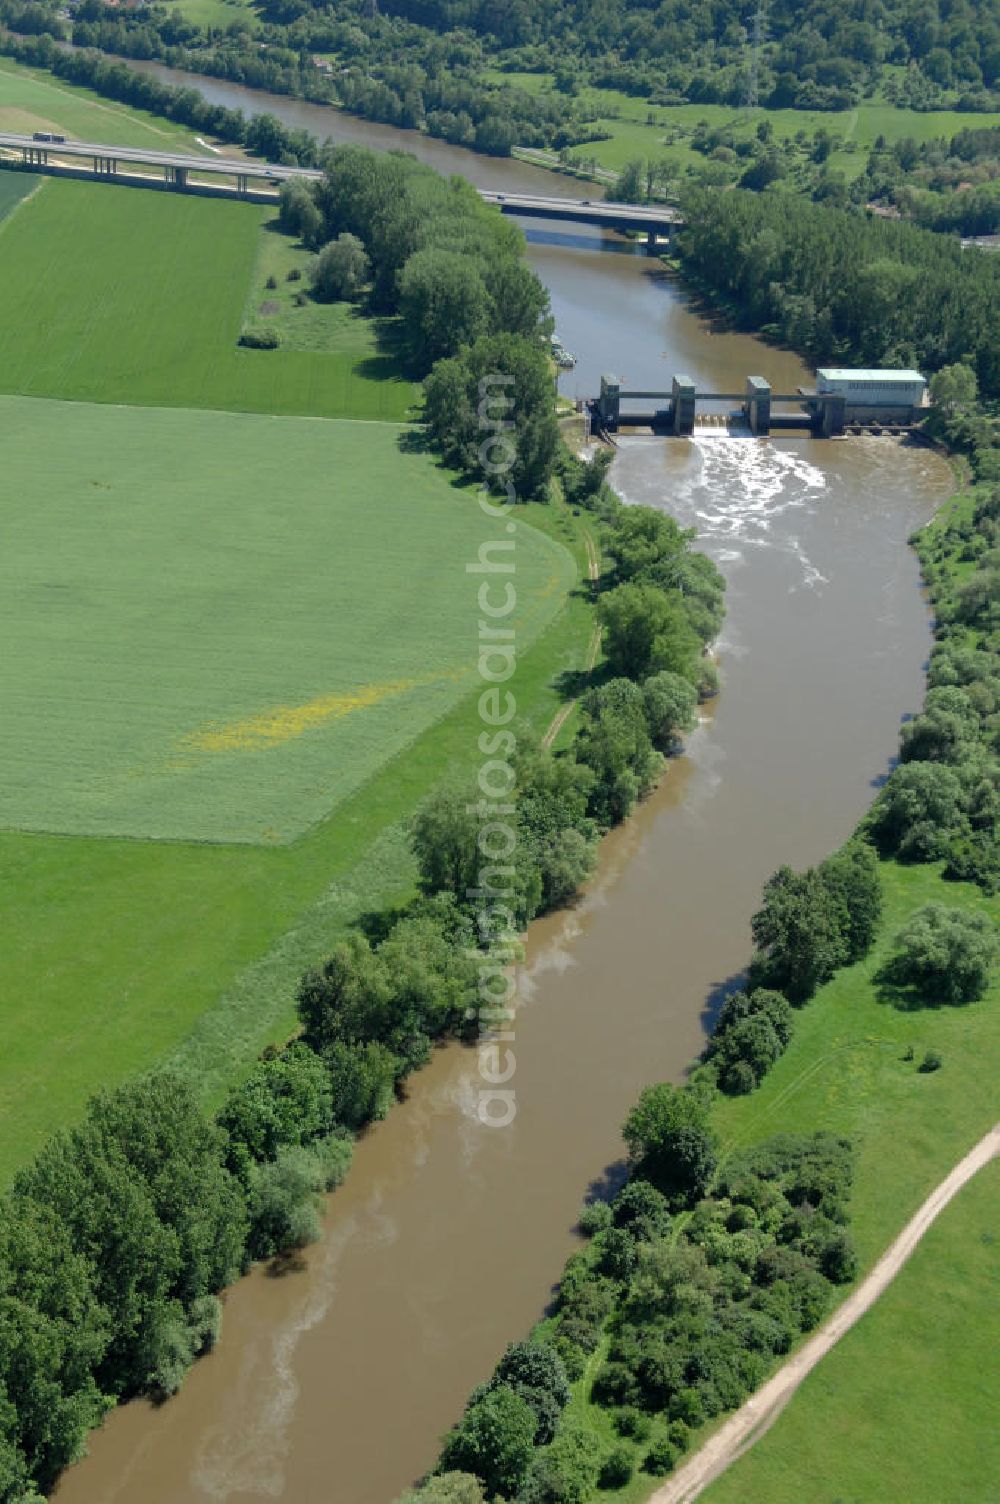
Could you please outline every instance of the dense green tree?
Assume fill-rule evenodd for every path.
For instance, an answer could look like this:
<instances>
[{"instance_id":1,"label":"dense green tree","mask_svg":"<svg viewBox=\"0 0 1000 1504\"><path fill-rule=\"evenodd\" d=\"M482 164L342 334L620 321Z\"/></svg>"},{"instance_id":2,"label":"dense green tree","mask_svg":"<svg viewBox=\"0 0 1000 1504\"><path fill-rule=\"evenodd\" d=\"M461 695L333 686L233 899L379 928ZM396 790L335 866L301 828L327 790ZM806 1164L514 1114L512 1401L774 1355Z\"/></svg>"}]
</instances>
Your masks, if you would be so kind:
<instances>
[{"instance_id":1,"label":"dense green tree","mask_svg":"<svg viewBox=\"0 0 1000 1504\"><path fill-rule=\"evenodd\" d=\"M10 1449L7 1457L0 1439L0 1481L6 1466L8 1495L0 1483L0 1499L21 1497L16 1488L26 1488L28 1472L45 1488L53 1483L61 1469L81 1454L86 1431L100 1420L108 1405L93 1378L108 1348L111 1333L108 1313L96 1300L91 1263L72 1247L69 1231L53 1208L17 1194L0 1203L0 1438L6 1437Z\"/></svg>"},{"instance_id":2,"label":"dense green tree","mask_svg":"<svg viewBox=\"0 0 1000 1504\"><path fill-rule=\"evenodd\" d=\"M903 762L940 762L953 764L964 759L979 733L979 719L968 695L958 686L933 687L927 694L923 713L903 727L900 746L900 757Z\"/></svg>"},{"instance_id":3,"label":"dense green tree","mask_svg":"<svg viewBox=\"0 0 1000 1504\"><path fill-rule=\"evenodd\" d=\"M604 1452L597 1437L578 1424L562 1426L551 1446L537 1455L519 1498L520 1504L584 1504L591 1498L597 1485Z\"/></svg>"},{"instance_id":4,"label":"dense green tree","mask_svg":"<svg viewBox=\"0 0 1000 1504\"><path fill-rule=\"evenodd\" d=\"M356 298L369 279L370 263L362 241L357 236L344 232L322 248L312 268L311 275L313 294L321 302L347 301Z\"/></svg>"},{"instance_id":5,"label":"dense green tree","mask_svg":"<svg viewBox=\"0 0 1000 1504\"><path fill-rule=\"evenodd\" d=\"M278 225L284 233L296 236L308 247L313 248L318 244L322 236L323 221L315 197L302 179L290 179L282 183L279 193Z\"/></svg>"},{"instance_id":6,"label":"dense green tree","mask_svg":"<svg viewBox=\"0 0 1000 1504\"><path fill-rule=\"evenodd\" d=\"M410 356L419 372L426 372L437 360L451 356L489 332L491 309L489 294L476 263L460 252L436 247L416 252L406 263L399 278L399 310Z\"/></svg>"},{"instance_id":7,"label":"dense green tree","mask_svg":"<svg viewBox=\"0 0 1000 1504\"><path fill-rule=\"evenodd\" d=\"M869 844L861 840L852 840L839 852L822 863L819 872L823 884L836 906L838 927L844 944L844 962L851 964L866 955L876 936L882 912L881 880L877 855Z\"/></svg>"},{"instance_id":8,"label":"dense green tree","mask_svg":"<svg viewBox=\"0 0 1000 1504\"><path fill-rule=\"evenodd\" d=\"M505 1385L527 1402L536 1416L535 1445L543 1445L552 1440L562 1411L570 1399L570 1386L564 1366L556 1351L550 1346L530 1341L509 1344L484 1393Z\"/></svg>"},{"instance_id":9,"label":"dense green tree","mask_svg":"<svg viewBox=\"0 0 1000 1504\"><path fill-rule=\"evenodd\" d=\"M706 1051L706 1058L714 1063L719 1073L719 1083L723 1090L735 1094L752 1091L786 1048L792 1033L791 1007L780 992L759 988L749 994L739 991L732 993L726 1000Z\"/></svg>"},{"instance_id":10,"label":"dense green tree","mask_svg":"<svg viewBox=\"0 0 1000 1504\"><path fill-rule=\"evenodd\" d=\"M274 1159L254 1167L251 1182L250 1207L251 1223L247 1249L254 1259L263 1259L282 1252L303 1247L317 1239L320 1229L320 1195L325 1188L323 1168L319 1157L307 1148L295 1146L281 1146Z\"/></svg>"},{"instance_id":11,"label":"dense green tree","mask_svg":"<svg viewBox=\"0 0 1000 1504\"><path fill-rule=\"evenodd\" d=\"M318 1053L334 1043L360 1045L383 1038L386 1032L392 995L392 983L379 957L365 936L355 932L339 943L321 970L308 972L300 984L297 1002L305 1044Z\"/></svg>"},{"instance_id":12,"label":"dense green tree","mask_svg":"<svg viewBox=\"0 0 1000 1504\"><path fill-rule=\"evenodd\" d=\"M935 407L941 408L947 417L952 417L958 411L974 403L978 394L978 385L975 371L961 362L944 367L933 375L930 384L930 394Z\"/></svg>"},{"instance_id":13,"label":"dense green tree","mask_svg":"<svg viewBox=\"0 0 1000 1504\"><path fill-rule=\"evenodd\" d=\"M649 1180L666 1198L673 1207L679 1208L689 1204L708 1188L717 1162L717 1142L705 1103L692 1091L663 1083L645 1089L626 1120L623 1133L635 1173Z\"/></svg>"},{"instance_id":14,"label":"dense green tree","mask_svg":"<svg viewBox=\"0 0 1000 1504\"><path fill-rule=\"evenodd\" d=\"M954 770L942 764L913 761L896 768L874 806L869 819L871 833L884 854L897 854L904 859L923 861L935 860L944 855L951 834L962 830L965 823L965 794L960 778Z\"/></svg>"},{"instance_id":15,"label":"dense green tree","mask_svg":"<svg viewBox=\"0 0 1000 1504\"><path fill-rule=\"evenodd\" d=\"M679 600L652 585L625 583L605 594L599 603L599 616L604 632L603 646L610 670L617 675L641 680L659 671L670 671L696 683L701 645Z\"/></svg>"},{"instance_id":16,"label":"dense green tree","mask_svg":"<svg viewBox=\"0 0 1000 1504\"><path fill-rule=\"evenodd\" d=\"M583 700L584 720L577 738L576 757L595 774L590 796L590 813L602 824L610 826L627 817L638 798L648 790L661 762L650 738L643 691L628 679L614 679L587 693Z\"/></svg>"},{"instance_id":17,"label":"dense green tree","mask_svg":"<svg viewBox=\"0 0 1000 1504\"><path fill-rule=\"evenodd\" d=\"M648 678L643 685L643 691L647 720L653 745L665 754L676 750L681 736L694 728L697 722L697 691L687 680L674 673L663 671Z\"/></svg>"},{"instance_id":18,"label":"dense green tree","mask_svg":"<svg viewBox=\"0 0 1000 1504\"><path fill-rule=\"evenodd\" d=\"M91 1101L84 1123L73 1132L57 1135L15 1183L16 1194L53 1210L65 1226L74 1248L90 1261L94 1274L94 1293L110 1317L111 1339L97 1371L98 1384L110 1393L125 1394L146 1388L159 1359L152 1339L178 1304L186 1312L198 1298L230 1283L242 1265L246 1233L245 1201L239 1184L222 1165L224 1141L220 1131L203 1119L191 1086L180 1077L164 1073L103 1093Z\"/></svg>"},{"instance_id":19,"label":"dense green tree","mask_svg":"<svg viewBox=\"0 0 1000 1504\"><path fill-rule=\"evenodd\" d=\"M454 359L439 361L425 384L425 418L429 434L447 462L521 501L544 497L558 454L559 437L554 408L555 390L546 356L537 341L514 334L503 334L479 339ZM514 424L498 435L480 415L480 405L486 398L489 423Z\"/></svg>"},{"instance_id":20,"label":"dense green tree","mask_svg":"<svg viewBox=\"0 0 1000 1504\"><path fill-rule=\"evenodd\" d=\"M358 1129L373 1120L384 1118L394 1100L396 1081L404 1072L403 1063L384 1044L373 1042L352 1045L338 1042L328 1045L323 1052L323 1061L329 1073L335 1113L338 1122L352 1129Z\"/></svg>"},{"instance_id":21,"label":"dense green tree","mask_svg":"<svg viewBox=\"0 0 1000 1504\"><path fill-rule=\"evenodd\" d=\"M227 1164L246 1184L251 1163L275 1159L280 1147L300 1145L329 1132L333 1125L333 1100L328 1071L316 1053L300 1043L258 1063L248 1079L231 1090L218 1118L228 1138Z\"/></svg>"},{"instance_id":22,"label":"dense green tree","mask_svg":"<svg viewBox=\"0 0 1000 1504\"><path fill-rule=\"evenodd\" d=\"M963 1004L982 998L988 986L992 970L1000 955L1000 943L995 926L987 915L931 903L919 909L895 937L893 952L880 974L882 980L894 988L904 989L913 999L929 1003Z\"/></svg>"},{"instance_id":23,"label":"dense green tree","mask_svg":"<svg viewBox=\"0 0 1000 1504\"><path fill-rule=\"evenodd\" d=\"M504 1384L478 1398L471 1404L459 1424L445 1440L441 1461L443 1469L470 1472L483 1481L487 1495L514 1496L523 1481L531 1459L537 1423L536 1415L526 1400Z\"/></svg>"},{"instance_id":24,"label":"dense green tree","mask_svg":"<svg viewBox=\"0 0 1000 1504\"><path fill-rule=\"evenodd\" d=\"M752 932L757 951L751 971L754 982L783 992L792 1003L802 1004L848 959L848 943L843 924L843 909L817 870L797 874L785 865L765 883L762 906L752 918Z\"/></svg>"}]
</instances>

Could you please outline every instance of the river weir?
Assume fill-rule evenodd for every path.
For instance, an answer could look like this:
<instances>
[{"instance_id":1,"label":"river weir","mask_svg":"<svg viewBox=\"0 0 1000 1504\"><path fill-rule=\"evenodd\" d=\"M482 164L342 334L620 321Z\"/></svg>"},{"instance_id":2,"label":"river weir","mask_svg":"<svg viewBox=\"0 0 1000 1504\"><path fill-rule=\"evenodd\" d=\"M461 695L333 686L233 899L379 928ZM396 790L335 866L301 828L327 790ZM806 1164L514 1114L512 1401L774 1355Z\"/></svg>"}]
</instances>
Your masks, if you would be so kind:
<instances>
[{"instance_id":1,"label":"river weir","mask_svg":"<svg viewBox=\"0 0 1000 1504\"><path fill-rule=\"evenodd\" d=\"M259 1267L226 1295L223 1340L166 1405L131 1404L110 1418L56 1492L60 1504L388 1504L431 1463L472 1387L488 1374L507 1341L524 1335L543 1310L572 1243L580 1201L620 1175L620 1124L640 1089L654 1079L678 1079L700 1048L720 998L749 957L749 922L765 878L781 863L806 864L822 857L847 836L891 763L901 719L919 707L931 633L908 535L930 517L951 486L947 465L931 450L890 439L753 438L718 430L683 440L623 437L610 478L625 500L662 508L693 529L728 577L728 615L719 646L723 693L650 798L604 842L598 872L575 907L531 926L517 1022L517 1119L501 1132L484 1128L476 1113L476 1052L449 1044L408 1085L408 1098L360 1142L347 1183L331 1197L322 1241L279 1272ZM600 231L569 232L540 222L529 228L529 260L550 290L558 331L579 361L560 378L567 396L592 396L607 369L657 390L677 371L724 392L752 372L789 391L809 378L796 356L714 328L655 259ZM481 186L534 185L578 195L579 184L340 116L331 111L144 64L167 82L193 82L219 103L266 110L322 134L409 148L446 171L464 171Z\"/></svg>"}]
</instances>

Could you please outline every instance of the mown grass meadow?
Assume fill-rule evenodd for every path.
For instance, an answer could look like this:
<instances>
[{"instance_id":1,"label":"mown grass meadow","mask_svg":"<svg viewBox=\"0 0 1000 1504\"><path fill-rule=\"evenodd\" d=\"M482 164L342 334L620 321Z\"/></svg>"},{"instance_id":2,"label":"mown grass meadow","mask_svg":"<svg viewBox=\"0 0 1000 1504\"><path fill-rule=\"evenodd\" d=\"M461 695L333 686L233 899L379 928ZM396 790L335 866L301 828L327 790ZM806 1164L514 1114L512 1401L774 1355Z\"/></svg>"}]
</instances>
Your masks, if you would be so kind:
<instances>
[{"instance_id":1,"label":"mown grass meadow","mask_svg":"<svg viewBox=\"0 0 1000 1504\"><path fill-rule=\"evenodd\" d=\"M342 349L265 351L238 348L263 222L274 215L268 207L139 188L50 179L0 234L0 391L96 402L399 421L411 410L416 390L401 374L391 353L359 355L355 342Z\"/></svg>"},{"instance_id":2,"label":"mown grass meadow","mask_svg":"<svg viewBox=\"0 0 1000 1504\"><path fill-rule=\"evenodd\" d=\"M265 418L248 415L118 407L0 398L6 480L0 577L0 630L3 634L0 826L29 830L187 840L287 841L322 818L429 723L438 719L476 682L476 581L463 566L504 530L424 456L402 452L396 425ZM575 573L567 550L533 529L523 529L517 568L520 640L526 645L558 610Z\"/></svg>"},{"instance_id":3,"label":"mown grass meadow","mask_svg":"<svg viewBox=\"0 0 1000 1504\"><path fill-rule=\"evenodd\" d=\"M444 772L471 777L479 764L477 689L383 765L329 816L294 843L274 846L98 839L0 831L0 904L7 921L0 931L0 1028L6 1045L0 1056L0 1183L52 1133L79 1113L89 1093L177 1054L214 1101L268 1042L286 1037L295 1025L294 991L303 970L325 956L336 937L362 913L400 903L414 891L415 873L405 835L405 819ZM561 704L555 682L561 672L581 668L593 622L583 589L576 589L545 630L519 659L515 687L520 715L541 730ZM525 508L526 519L570 547L580 578L586 571L579 526L569 509Z\"/></svg>"},{"instance_id":4,"label":"mown grass meadow","mask_svg":"<svg viewBox=\"0 0 1000 1504\"><path fill-rule=\"evenodd\" d=\"M50 74L18 64L4 57L0 62L0 131L29 135L38 130L52 130L84 140L195 152L199 150L193 132L177 123L111 102L85 88L61 84Z\"/></svg>"}]
</instances>

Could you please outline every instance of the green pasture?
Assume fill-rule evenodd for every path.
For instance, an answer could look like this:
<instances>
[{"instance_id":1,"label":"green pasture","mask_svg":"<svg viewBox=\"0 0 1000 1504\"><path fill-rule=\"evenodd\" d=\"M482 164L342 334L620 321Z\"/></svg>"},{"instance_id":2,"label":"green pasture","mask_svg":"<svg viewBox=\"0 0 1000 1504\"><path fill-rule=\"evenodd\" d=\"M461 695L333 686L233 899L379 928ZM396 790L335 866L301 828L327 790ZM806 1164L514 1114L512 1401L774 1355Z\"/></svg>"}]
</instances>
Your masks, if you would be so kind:
<instances>
[{"instance_id":1,"label":"green pasture","mask_svg":"<svg viewBox=\"0 0 1000 1504\"><path fill-rule=\"evenodd\" d=\"M0 831L0 1038L0 1184L56 1129L77 1116L90 1092L176 1055L214 1100L268 1042L286 1037L294 1025L294 989L304 969L322 959L342 930L362 913L400 903L413 892L415 873L405 837L405 819L444 772L472 777L479 764L477 689L380 767L328 817L292 844L271 846L97 839ZM554 681L583 664L593 618L583 589L577 587L542 634L520 655L513 683L519 714L541 731L560 705ZM526 520L571 550L580 577L586 570L580 524L566 508L525 507Z\"/></svg>"},{"instance_id":2,"label":"green pasture","mask_svg":"<svg viewBox=\"0 0 1000 1504\"><path fill-rule=\"evenodd\" d=\"M987 1504L998 1497L1000 1434L995 1422L1000 1391L996 1359L1000 1340L1000 1165L996 1161L979 1172L940 1216L886 1293L807 1379L773 1427L703 1496L707 1504L744 1504L750 1500L778 1504L910 1504Z\"/></svg>"},{"instance_id":3,"label":"green pasture","mask_svg":"<svg viewBox=\"0 0 1000 1504\"><path fill-rule=\"evenodd\" d=\"M850 1136L859 1148L851 1220L863 1266L870 1265L936 1184L996 1120L996 1083L1000 1076L1000 976L982 1001L961 1007L928 1007L906 1012L881 999L873 978L891 948L893 938L915 909L929 902L981 911L1000 921L1000 898L988 899L974 885L942 881L934 867L882 864L885 912L878 942L867 959L839 973L795 1018L795 1033L788 1050L756 1091L745 1097L721 1099L715 1118L727 1148L757 1142L776 1132L807 1132L822 1129ZM941 1071L923 1075L917 1068L926 1049L937 1049L944 1061ZM903 1058L912 1047L915 1059Z\"/></svg>"},{"instance_id":4,"label":"green pasture","mask_svg":"<svg viewBox=\"0 0 1000 1504\"><path fill-rule=\"evenodd\" d=\"M2 509L0 719L0 826L50 832L216 841L289 841L324 816L475 683L476 580L464 571L483 543L505 537L505 531L424 456L401 452L399 427L0 398L5 477ZM558 609L574 575L566 550L525 528L517 573L521 641L530 641Z\"/></svg>"},{"instance_id":5,"label":"green pasture","mask_svg":"<svg viewBox=\"0 0 1000 1504\"><path fill-rule=\"evenodd\" d=\"M0 221L4 220L10 213L40 185L42 179L36 175L17 173L0 172Z\"/></svg>"},{"instance_id":6,"label":"green pasture","mask_svg":"<svg viewBox=\"0 0 1000 1504\"><path fill-rule=\"evenodd\" d=\"M920 142L938 137L949 138L964 128L982 128L1000 123L1000 114L983 114L954 111L919 112L895 107L879 99L867 100L854 109L839 112L749 109L709 104L657 105L617 90L584 87L576 96L589 123L609 136L608 140L580 143L571 150L574 157L594 158L600 166L619 171L634 158L667 159L681 172L707 160L690 148L690 135L700 123L733 129L739 138L751 138L762 120L770 122L777 138L788 141L803 130L811 138L820 128L841 139L842 147L831 155L831 165L851 178L862 172L869 150L880 134L891 142L910 136ZM506 73L495 71L487 75L497 81L505 81L537 95L555 88L552 74Z\"/></svg>"},{"instance_id":7,"label":"green pasture","mask_svg":"<svg viewBox=\"0 0 1000 1504\"><path fill-rule=\"evenodd\" d=\"M25 67L7 58L0 60L0 131L29 135L38 130L51 130L83 140L152 148L159 147L197 151L195 136L189 129L171 121L107 100L87 89L63 84L48 73Z\"/></svg>"},{"instance_id":8,"label":"green pasture","mask_svg":"<svg viewBox=\"0 0 1000 1504\"><path fill-rule=\"evenodd\" d=\"M0 232L0 392L94 402L400 420L414 401L414 386L400 375L393 353L375 350L375 334L362 354L351 326L340 348L255 350L237 347L259 250L261 226L274 214L269 208L234 201L67 180L50 180Z\"/></svg>"},{"instance_id":9,"label":"green pasture","mask_svg":"<svg viewBox=\"0 0 1000 1504\"><path fill-rule=\"evenodd\" d=\"M187 21L200 26L224 30L237 23L244 29L256 30L258 25L258 15L251 0L173 0L171 10L177 12Z\"/></svg>"},{"instance_id":10,"label":"green pasture","mask_svg":"<svg viewBox=\"0 0 1000 1504\"><path fill-rule=\"evenodd\" d=\"M359 306L348 302L320 303L310 296L310 275L317 256L277 228L276 219L262 226L250 293L244 315L244 328L274 327L279 333L282 350L331 351L354 356L356 362L377 360L381 347L392 349L394 320L367 317Z\"/></svg>"}]
</instances>

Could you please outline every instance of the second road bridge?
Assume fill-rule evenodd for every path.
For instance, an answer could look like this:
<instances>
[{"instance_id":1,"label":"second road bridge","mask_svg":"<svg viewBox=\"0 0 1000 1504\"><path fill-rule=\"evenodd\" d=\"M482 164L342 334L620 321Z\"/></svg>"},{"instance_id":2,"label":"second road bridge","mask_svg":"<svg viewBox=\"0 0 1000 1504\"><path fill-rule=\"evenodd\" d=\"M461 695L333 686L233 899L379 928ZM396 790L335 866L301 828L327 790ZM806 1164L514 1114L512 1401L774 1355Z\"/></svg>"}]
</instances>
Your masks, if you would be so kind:
<instances>
[{"instance_id":1,"label":"second road bridge","mask_svg":"<svg viewBox=\"0 0 1000 1504\"><path fill-rule=\"evenodd\" d=\"M215 190L239 196L273 198L281 183L295 179L317 182L324 174L318 169L247 161L218 154L202 155L66 139L49 132L29 136L0 131L0 159L13 157L30 170L66 175L87 175L103 180L148 181L153 178L181 191L194 185L194 180L215 179ZM481 198L508 215L580 223L622 231L644 231L650 243L669 235L680 220L677 211L669 206L636 206L603 200L581 200L479 189Z\"/></svg>"}]
</instances>

